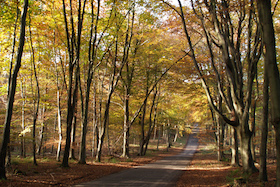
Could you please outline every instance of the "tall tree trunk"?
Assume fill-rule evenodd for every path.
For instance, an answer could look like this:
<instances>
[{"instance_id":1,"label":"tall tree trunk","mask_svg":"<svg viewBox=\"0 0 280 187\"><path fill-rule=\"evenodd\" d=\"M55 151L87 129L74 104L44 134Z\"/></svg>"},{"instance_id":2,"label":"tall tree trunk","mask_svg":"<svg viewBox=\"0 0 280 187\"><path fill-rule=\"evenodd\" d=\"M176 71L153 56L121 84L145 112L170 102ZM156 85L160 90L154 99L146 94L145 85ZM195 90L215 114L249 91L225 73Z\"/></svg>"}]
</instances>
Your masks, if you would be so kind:
<instances>
[{"instance_id":1,"label":"tall tree trunk","mask_svg":"<svg viewBox=\"0 0 280 187\"><path fill-rule=\"evenodd\" d=\"M265 66L268 72L268 78L270 91L271 105L272 119L271 121L275 128L276 136L276 156L277 160L276 179L276 187L280 187L280 84L279 71L277 66L276 53L275 40L275 36L272 16L271 9L271 0L257 0L258 11L259 15L259 19L262 27L263 35L263 40L265 48Z\"/></svg>"},{"instance_id":2,"label":"tall tree trunk","mask_svg":"<svg viewBox=\"0 0 280 187\"><path fill-rule=\"evenodd\" d=\"M141 130L140 141L138 155L141 156L145 155L144 154L145 137L145 128L144 130L145 124L145 118L146 112L147 100L146 100L143 107L142 114L140 117L139 115L140 119Z\"/></svg>"},{"instance_id":3,"label":"tall tree trunk","mask_svg":"<svg viewBox=\"0 0 280 187\"><path fill-rule=\"evenodd\" d=\"M264 68L264 75L263 94L263 116L261 130L261 136L260 155L260 164L259 177L260 181L266 181L268 180L267 173L267 161L266 163L267 155L267 146L268 128L268 120L269 102L269 94L268 85L269 87L268 78L268 74L266 66Z\"/></svg>"},{"instance_id":4,"label":"tall tree trunk","mask_svg":"<svg viewBox=\"0 0 280 187\"><path fill-rule=\"evenodd\" d=\"M109 126L110 122L109 121L109 116L108 119L106 128L107 142L108 154L111 155L111 151L110 138Z\"/></svg>"},{"instance_id":5,"label":"tall tree trunk","mask_svg":"<svg viewBox=\"0 0 280 187\"><path fill-rule=\"evenodd\" d=\"M57 93L57 116L58 130L58 134L59 138L57 150L56 160L59 161L60 161L61 150L62 140L63 139L62 132L61 117L61 113L60 98L59 88L58 88ZM58 78L57 76L57 82L58 80ZM57 87L58 86L58 82L57 83Z\"/></svg>"},{"instance_id":6,"label":"tall tree trunk","mask_svg":"<svg viewBox=\"0 0 280 187\"><path fill-rule=\"evenodd\" d=\"M69 167L68 161L70 153L71 140L71 136L72 128L74 117L74 112L76 108L76 104L78 88L78 83L77 79L78 73L78 69L77 67L75 72L75 76L74 80L75 80L74 86L74 90L72 95L71 93L73 88L70 86L72 83L72 78L69 78L68 97L67 115L67 119L66 136L66 142L64 150L63 160L62 163L62 167Z\"/></svg>"},{"instance_id":7,"label":"tall tree trunk","mask_svg":"<svg viewBox=\"0 0 280 187\"><path fill-rule=\"evenodd\" d=\"M60 162L61 150L63 136L62 135L62 128L61 117L62 119L61 112L60 94L59 78L58 63L58 62L55 61L54 64L55 65L56 77L57 95L57 115L56 113L57 118L58 134L59 140L58 138L58 143L56 156L56 160ZM62 60L60 60L63 74L64 81L62 85L66 84L65 85L66 88L67 86L67 84L65 82L65 77L64 70L62 62ZM54 31L54 38L53 45L54 47L55 46L56 40L56 34ZM55 60L57 57L56 50L53 46L53 52L55 56ZM56 126L55 124L54 132L56 132ZM57 135L54 135L54 139L55 137ZM66 89L67 91L67 88ZM56 125L56 122L55 123Z\"/></svg>"},{"instance_id":8,"label":"tall tree trunk","mask_svg":"<svg viewBox=\"0 0 280 187\"><path fill-rule=\"evenodd\" d=\"M60 103L59 99L60 95L59 97L59 90L57 93L58 97L57 95L58 99L57 97L58 101L57 99L58 104L57 113L58 129L59 140L58 143L57 151L56 160L59 161L60 161L61 149L63 136L62 135L61 117Z\"/></svg>"},{"instance_id":9,"label":"tall tree trunk","mask_svg":"<svg viewBox=\"0 0 280 187\"><path fill-rule=\"evenodd\" d=\"M26 157L25 142L25 131L24 133L25 127L25 101L26 103L25 96L25 87L23 86L23 82L24 82L26 81L22 81L21 84L21 96L23 101L22 102L22 123L21 128L22 126L22 131L23 133L21 135L21 155L24 159Z\"/></svg>"},{"instance_id":10,"label":"tall tree trunk","mask_svg":"<svg viewBox=\"0 0 280 187\"><path fill-rule=\"evenodd\" d=\"M170 132L171 125L168 120L168 124L166 126L166 142L167 148L166 146L168 152L169 150L170 147L171 149L171 144L170 137L170 135L171 137Z\"/></svg>"},{"instance_id":11,"label":"tall tree trunk","mask_svg":"<svg viewBox=\"0 0 280 187\"><path fill-rule=\"evenodd\" d=\"M161 131L162 127L161 125L158 129L158 133L157 144L157 150L159 150L159 145L161 137Z\"/></svg>"},{"instance_id":12,"label":"tall tree trunk","mask_svg":"<svg viewBox=\"0 0 280 187\"><path fill-rule=\"evenodd\" d=\"M120 68L118 70L116 66L118 54L118 37L116 38L115 49L116 49L115 54L115 58L113 64L113 72L110 79L111 79L110 82L108 93L106 101L105 109L102 122L100 125L100 129L97 131L99 132L98 139L98 143L96 157L96 161L100 162L101 160L101 156L103 144L104 143L105 133L107 128L109 117L109 112L112 96L118 84L118 82L121 76L122 71L126 61L123 61ZM101 105L100 107L100 121L101 119ZM102 101L102 99L100 102L100 106Z\"/></svg>"},{"instance_id":13,"label":"tall tree trunk","mask_svg":"<svg viewBox=\"0 0 280 187\"><path fill-rule=\"evenodd\" d=\"M221 117L217 114L216 113L217 125L217 138L218 154L218 161L222 161L224 158L224 133L225 125L223 120L222 117ZM219 94L218 99L218 108L221 112L222 110L222 98Z\"/></svg>"},{"instance_id":14,"label":"tall tree trunk","mask_svg":"<svg viewBox=\"0 0 280 187\"><path fill-rule=\"evenodd\" d=\"M106 127L108 124L109 116L109 112L112 96L114 92L120 78L122 70L125 64L122 64L121 68L117 71L119 72L117 74L116 63L117 52L118 46L117 48L118 40L116 43L115 59L114 64L114 72L111 78L109 89L104 112L103 119L100 129L97 131L99 131L98 144L97 148L96 161L100 162L101 161L101 157L102 149L104 141L106 129Z\"/></svg>"},{"instance_id":15,"label":"tall tree trunk","mask_svg":"<svg viewBox=\"0 0 280 187\"><path fill-rule=\"evenodd\" d=\"M127 88L128 89L127 87L126 90L124 104L124 121L123 138L123 150L122 157L124 157L128 158L129 156L129 132L130 128L129 111L129 97L128 99L129 95Z\"/></svg>"},{"instance_id":16,"label":"tall tree trunk","mask_svg":"<svg viewBox=\"0 0 280 187\"><path fill-rule=\"evenodd\" d=\"M17 77L21 64L23 49L25 41L25 32L26 18L28 7L28 0L24 0L23 11L22 10L21 23L20 37L18 51L17 55L16 62L11 79L8 84L11 86L9 86L8 97L8 103L5 118L4 126L4 130L2 142L0 152L0 179L6 179L5 162L8 144L10 137L10 127L12 116L14 99L16 88Z\"/></svg>"},{"instance_id":17,"label":"tall tree trunk","mask_svg":"<svg viewBox=\"0 0 280 187\"><path fill-rule=\"evenodd\" d=\"M92 157L94 157L96 152L98 136L98 124L97 126L98 122L97 109L97 99L96 86L96 82L94 85L94 91L93 108L93 131L92 135L93 133L92 142Z\"/></svg>"},{"instance_id":18,"label":"tall tree trunk","mask_svg":"<svg viewBox=\"0 0 280 187\"><path fill-rule=\"evenodd\" d=\"M156 101L158 90L156 89L153 99L152 104L150 111L149 118L149 128L147 134L145 138L145 146L143 151L143 155L146 155L146 151L147 151L151 136L152 133L154 129L156 121L157 111L157 105ZM153 116L153 120L152 118Z\"/></svg>"},{"instance_id":19,"label":"tall tree trunk","mask_svg":"<svg viewBox=\"0 0 280 187\"><path fill-rule=\"evenodd\" d=\"M40 91L38 79L36 70L35 59L35 54L33 46L31 28L30 29L31 22L31 18L28 19L30 19L29 26L30 41L31 55L31 62L33 67L34 75L36 83L36 89L37 93L36 94L37 98L36 98L34 93L33 97L37 99L35 100L34 98L33 105L33 127L32 134L33 152L33 164L36 165L37 165L36 154L36 125L38 116L40 99ZM31 87L33 93L32 76L31 74L31 76Z\"/></svg>"},{"instance_id":20,"label":"tall tree trunk","mask_svg":"<svg viewBox=\"0 0 280 187\"><path fill-rule=\"evenodd\" d=\"M63 13L65 26L65 30L67 38L67 46L69 58L69 76L68 78L69 80L67 100L67 118L66 137L66 141L63 158L62 165L64 167L69 167L68 161L69 157L70 148L71 142L71 135L73 119L77 101L77 94L79 85L80 71L80 59L81 39L83 24L84 15L85 11L86 0L83 1L81 0L78 1L77 16L77 27L75 27L74 19L73 14L72 1L70 1L70 30L68 23L68 14L66 10L65 0L63 0ZM73 82L73 72L74 74L74 89L72 84ZM77 29L77 34L75 33ZM71 34L70 32L71 29Z\"/></svg>"},{"instance_id":21,"label":"tall tree trunk","mask_svg":"<svg viewBox=\"0 0 280 187\"><path fill-rule=\"evenodd\" d=\"M44 120L45 116L44 118L45 112L45 106L43 103L43 109L42 107L40 116L41 120L40 119L41 123L41 128L39 134L39 141L38 145L37 154L39 154L40 156L43 144L44 135L45 131L45 127Z\"/></svg>"},{"instance_id":22,"label":"tall tree trunk","mask_svg":"<svg viewBox=\"0 0 280 187\"><path fill-rule=\"evenodd\" d=\"M98 145L97 150L96 159L99 163L101 161L101 157L102 149L104 141L105 135L106 127L108 123L107 123L109 116L109 109L111 101L111 97L113 93L113 92L112 88L111 91L109 93L108 98L106 104L104 116L101 129L100 128L99 133Z\"/></svg>"}]
</instances>

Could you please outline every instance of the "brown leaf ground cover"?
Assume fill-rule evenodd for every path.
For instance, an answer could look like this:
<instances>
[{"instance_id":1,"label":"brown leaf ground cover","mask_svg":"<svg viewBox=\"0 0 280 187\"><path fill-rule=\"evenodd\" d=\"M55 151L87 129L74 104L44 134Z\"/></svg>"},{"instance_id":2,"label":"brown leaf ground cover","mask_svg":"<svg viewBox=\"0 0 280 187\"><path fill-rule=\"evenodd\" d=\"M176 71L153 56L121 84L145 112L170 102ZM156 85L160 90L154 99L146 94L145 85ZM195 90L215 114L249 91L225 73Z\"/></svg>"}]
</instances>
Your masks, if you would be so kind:
<instances>
[{"instance_id":1,"label":"brown leaf ground cover","mask_svg":"<svg viewBox=\"0 0 280 187\"><path fill-rule=\"evenodd\" d=\"M186 187L191 186L193 187L198 186L202 187L203 186L234 186L234 179L243 178L248 178L247 183L243 186L249 186L254 187L261 186L270 187L275 186L276 174L276 165L275 160L269 159L267 168L269 181L263 184L260 183L258 179L259 172L247 177L242 174L242 169L237 167L231 167L229 161L218 162L215 152L205 150L206 145L200 145L198 150L194 156L192 161L190 165L181 177L177 183L177 187ZM256 164L257 168L258 166L257 162Z\"/></svg>"},{"instance_id":2,"label":"brown leaf ground cover","mask_svg":"<svg viewBox=\"0 0 280 187\"><path fill-rule=\"evenodd\" d=\"M167 152L166 149L154 150L150 150L145 157L140 157L135 154L129 159L114 157L103 157L103 162L94 162L89 160L86 165L78 164L77 161L70 160L70 168L64 168L59 165L62 164L54 159L48 158L39 158L37 161L39 166L34 166L31 159L18 158L12 162L12 166L8 168L8 181L0 181L0 186L19 187L17 186L26 187L35 187L58 186L70 186L93 180L98 178L136 166L141 165L155 161L162 158L162 157L169 156L180 153L182 151L182 147L172 148Z\"/></svg>"},{"instance_id":3,"label":"brown leaf ground cover","mask_svg":"<svg viewBox=\"0 0 280 187\"><path fill-rule=\"evenodd\" d=\"M93 180L109 174L121 171L125 169L155 161L163 157L177 154L182 150L182 146L175 148L171 148L168 152L164 149L157 151L153 150L148 152L148 155L144 157L140 157L135 155L128 159L113 157L104 157L102 163L97 163L89 160L87 165L82 165L71 159L69 168L64 168L60 167L60 163L51 158L42 158L38 159L38 166L34 166L31 159L26 159L18 158L8 170L8 181L0 181L0 186L21 187L69 186ZM211 150L205 150L205 145L201 145L194 157L190 165L181 177L177 183L177 187L188 186L232 186L234 178L242 177L241 168L231 167L228 162L220 162L216 161L216 154ZM275 185L275 176L276 178L275 169L275 161L270 160L268 164L268 171L269 181L262 186L276 186ZM249 177L248 186L261 186L261 185L258 181L258 173L257 173Z\"/></svg>"}]
</instances>

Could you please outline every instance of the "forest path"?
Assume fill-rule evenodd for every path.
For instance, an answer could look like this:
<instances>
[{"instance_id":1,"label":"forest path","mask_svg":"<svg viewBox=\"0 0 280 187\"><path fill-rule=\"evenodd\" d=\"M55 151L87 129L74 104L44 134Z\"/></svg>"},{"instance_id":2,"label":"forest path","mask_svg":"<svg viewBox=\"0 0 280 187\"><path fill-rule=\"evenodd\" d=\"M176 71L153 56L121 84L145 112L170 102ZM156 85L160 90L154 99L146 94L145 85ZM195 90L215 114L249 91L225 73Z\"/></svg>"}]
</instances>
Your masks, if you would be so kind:
<instances>
[{"instance_id":1,"label":"forest path","mask_svg":"<svg viewBox=\"0 0 280 187\"><path fill-rule=\"evenodd\" d=\"M198 140L196 137L197 130L194 131L189 137L187 145L181 153L177 155L167 157L162 159L155 162L122 171L118 173L112 174L90 182L82 184L76 185L74 187L99 187L103 186L107 187L116 186L136 186L163 187L175 186L178 179L183 173L187 166L191 161L193 156L197 149L198 145Z\"/></svg>"}]
</instances>

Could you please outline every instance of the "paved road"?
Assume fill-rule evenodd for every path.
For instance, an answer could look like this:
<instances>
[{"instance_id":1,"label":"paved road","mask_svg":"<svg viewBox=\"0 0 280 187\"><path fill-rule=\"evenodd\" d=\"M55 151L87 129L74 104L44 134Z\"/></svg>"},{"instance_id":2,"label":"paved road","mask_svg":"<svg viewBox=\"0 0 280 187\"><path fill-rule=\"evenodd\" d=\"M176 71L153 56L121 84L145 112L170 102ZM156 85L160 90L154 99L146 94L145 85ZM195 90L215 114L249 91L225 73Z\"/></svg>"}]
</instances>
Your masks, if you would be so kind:
<instances>
[{"instance_id":1,"label":"paved road","mask_svg":"<svg viewBox=\"0 0 280 187\"><path fill-rule=\"evenodd\" d=\"M77 187L99 187L104 186L102 187L121 186L132 186L167 187L171 187L175 186L178 179L182 174L186 168L186 167L190 162L193 156L197 149L198 141L195 137L195 133L190 135L188 143L183 152L177 155L164 158L164 159L146 165L140 166L122 171L121 172L106 176L97 180L82 184L74 186Z\"/></svg>"}]
</instances>

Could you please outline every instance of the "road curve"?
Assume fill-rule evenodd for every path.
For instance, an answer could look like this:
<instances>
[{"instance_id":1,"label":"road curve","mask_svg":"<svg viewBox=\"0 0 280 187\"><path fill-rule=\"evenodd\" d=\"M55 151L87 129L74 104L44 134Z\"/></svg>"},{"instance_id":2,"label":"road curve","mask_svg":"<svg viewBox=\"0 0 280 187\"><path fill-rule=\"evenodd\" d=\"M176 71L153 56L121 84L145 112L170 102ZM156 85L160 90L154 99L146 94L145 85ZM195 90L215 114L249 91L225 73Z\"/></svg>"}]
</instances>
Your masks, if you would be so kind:
<instances>
[{"instance_id":1,"label":"road curve","mask_svg":"<svg viewBox=\"0 0 280 187\"><path fill-rule=\"evenodd\" d=\"M187 145L184 149L180 154L174 156L170 156L152 163L125 170L114 174L109 175L93 181L83 184L75 185L75 187L100 187L123 186L133 186L166 187L171 187L175 186L178 179L186 169L186 167L190 162L193 156L197 149L198 145L198 141L196 137L196 132L192 132L194 133L189 136L189 139Z\"/></svg>"}]
</instances>

